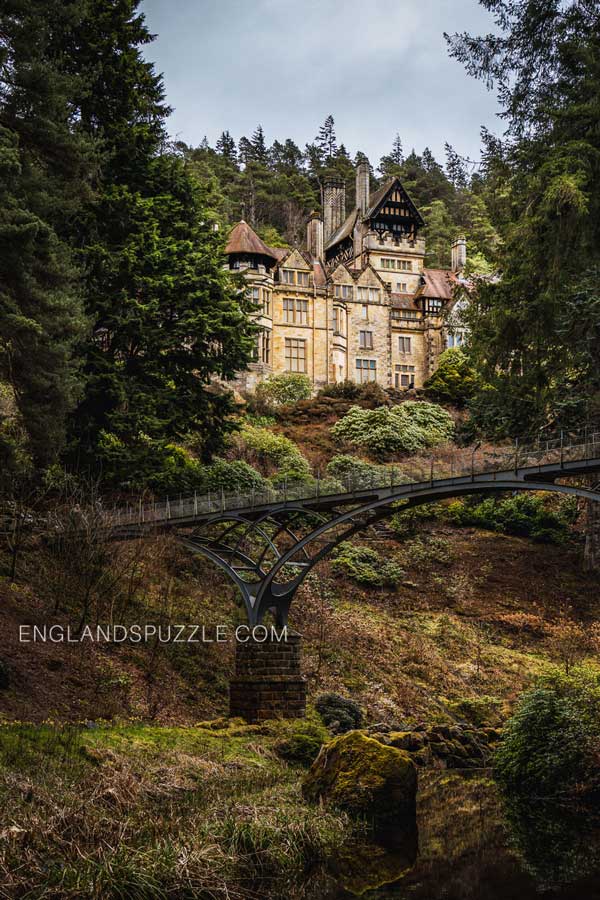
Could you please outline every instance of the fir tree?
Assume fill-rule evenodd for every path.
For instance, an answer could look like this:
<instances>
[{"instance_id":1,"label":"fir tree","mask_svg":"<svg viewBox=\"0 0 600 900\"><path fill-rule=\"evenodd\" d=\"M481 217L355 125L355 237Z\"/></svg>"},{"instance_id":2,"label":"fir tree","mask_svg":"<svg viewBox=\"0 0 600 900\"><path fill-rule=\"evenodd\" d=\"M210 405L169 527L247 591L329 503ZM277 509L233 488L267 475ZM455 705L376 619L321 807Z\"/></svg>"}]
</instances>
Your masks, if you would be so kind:
<instances>
[{"instance_id":1,"label":"fir tree","mask_svg":"<svg viewBox=\"0 0 600 900\"><path fill-rule=\"evenodd\" d=\"M224 131L216 142L215 149L217 153L234 164L237 160L237 153L235 141L229 131Z\"/></svg>"},{"instance_id":2,"label":"fir tree","mask_svg":"<svg viewBox=\"0 0 600 900\"><path fill-rule=\"evenodd\" d=\"M66 61L82 12L82 3L45 0L33 4L12 0L4 4L0 13L0 109L3 123L0 138L0 378L10 382L29 440L29 449L38 465L44 466L55 458L64 443L65 418L79 391L79 375L75 347L85 327L80 283L70 244L73 224L89 194L96 158L93 142L73 123L73 101L79 86Z\"/></svg>"},{"instance_id":3,"label":"fir tree","mask_svg":"<svg viewBox=\"0 0 600 900\"><path fill-rule=\"evenodd\" d=\"M468 186L468 176L463 158L458 154L450 144L446 141L445 145L446 161L446 172L449 179L456 189L462 190Z\"/></svg>"},{"instance_id":4,"label":"fir tree","mask_svg":"<svg viewBox=\"0 0 600 900\"><path fill-rule=\"evenodd\" d=\"M337 143L335 131L335 124L333 116L329 114L323 123L315 140L315 143L322 155L322 159L328 161L335 157L337 150Z\"/></svg>"},{"instance_id":5,"label":"fir tree","mask_svg":"<svg viewBox=\"0 0 600 900\"><path fill-rule=\"evenodd\" d=\"M150 38L136 0L124 0L107 8L103 0L94 0L89 7L89 19L79 38L90 86L86 99L85 124L102 135L106 163L101 170L99 199L88 209L85 257L87 310L94 323L93 338L85 349L87 388L75 418L73 432L91 465L101 459L104 470L118 480L126 472L137 472L138 485L163 465L169 442L192 430L202 431L204 456L209 457L229 427L230 396L210 387L212 377L229 378L250 359L252 337L244 301L229 282L220 257L221 239L199 188L181 157L164 152L166 111L162 81L140 51ZM135 153L124 154L123 148L137 148ZM114 93L119 102L107 102Z\"/></svg>"}]
</instances>

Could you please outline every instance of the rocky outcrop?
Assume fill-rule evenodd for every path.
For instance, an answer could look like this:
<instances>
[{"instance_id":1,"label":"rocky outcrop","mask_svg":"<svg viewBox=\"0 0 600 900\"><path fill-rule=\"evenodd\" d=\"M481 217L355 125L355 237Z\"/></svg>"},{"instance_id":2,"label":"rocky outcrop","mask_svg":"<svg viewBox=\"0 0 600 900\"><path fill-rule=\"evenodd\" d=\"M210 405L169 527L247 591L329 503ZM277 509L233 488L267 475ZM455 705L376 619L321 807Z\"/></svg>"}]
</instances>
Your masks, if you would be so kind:
<instances>
[{"instance_id":1,"label":"rocky outcrop","mask_svg":"<svg viewBox=\"0 0 600 900\"><path fill-rule=\"evenodd\" d=\"M465 723L448 725L444 724L431 726L417 725L413 729L395 730L380 724L369 729L370 736L384 745L403 750L408 753L417 766L431 765L440 768L480 768L489 765L492 753L500 737L500 730L491 727L477 728Z\"/></svg>"},{"instance_id":2,"label":"rocky outcrop","mask_svg":"<svg viewBox=\"0 0 600 900\"><path fill-rule=\"evenodd\" d=\"M415 764L405 751L382 743L358 731L352 731L337 737L322 747L321 751L305 777L302 788L304 798L310 801L323 801L351 813L381 820L393 817L414 816L416 803L417 773Z\"/></svg>"}]
</instances>

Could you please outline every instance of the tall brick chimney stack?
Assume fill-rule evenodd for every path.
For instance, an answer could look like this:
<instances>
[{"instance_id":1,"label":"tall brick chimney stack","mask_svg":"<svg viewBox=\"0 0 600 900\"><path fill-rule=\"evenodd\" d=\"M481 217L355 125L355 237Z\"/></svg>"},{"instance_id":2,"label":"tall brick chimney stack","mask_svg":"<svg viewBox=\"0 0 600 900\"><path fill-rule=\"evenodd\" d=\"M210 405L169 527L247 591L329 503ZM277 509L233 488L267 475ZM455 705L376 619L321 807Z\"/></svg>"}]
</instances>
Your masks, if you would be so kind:
<instances>
[{"instance_id":1,"label":"tall brick chimney stack","mask_svg":"<svg viewBox=\"0 0 600 900\"><path fill-rule=\"evenodd\" d=\"M324 254L324 228L322 219L316 213L312 213L311 217L307 225L307 248L312 257L318 259L322 259Z\"/></svg>"},{"instance_id":2,"label":"tall brick chimney stack","mask_svg":"<svg viewBox=\"0 0 600 900\"><path fill-rule=\"evenodd\" d=\"M362 161L357 165L356 172L356 205L360 212L364 215L369 207L370 187L370 170L368 162Z\"/></svg>"},{"instance_id":3,"label":"tall brick chimney stack","mask_svg":"<svg viewBox=\"0 0 600 900\"><path fill-rule=\"evenodd\" d=\"M459 273L463 271L466 265L467 259L467 247L465 238L462 234L454 240L451 250L451 265L454 272Z\"/></svg>"},{"instance_id":4,"label":"tall brick chimney stack","mask_svg":"<svg viewBox=\"0 0 600 900\"><path fill-rule=\"evenodd\" d=\"M345 219L345 185L343 181L333 178L327 178L324 183L323 196L324 241L327 242L334 232L338 229Z\"/></svg>"}]
</instances>

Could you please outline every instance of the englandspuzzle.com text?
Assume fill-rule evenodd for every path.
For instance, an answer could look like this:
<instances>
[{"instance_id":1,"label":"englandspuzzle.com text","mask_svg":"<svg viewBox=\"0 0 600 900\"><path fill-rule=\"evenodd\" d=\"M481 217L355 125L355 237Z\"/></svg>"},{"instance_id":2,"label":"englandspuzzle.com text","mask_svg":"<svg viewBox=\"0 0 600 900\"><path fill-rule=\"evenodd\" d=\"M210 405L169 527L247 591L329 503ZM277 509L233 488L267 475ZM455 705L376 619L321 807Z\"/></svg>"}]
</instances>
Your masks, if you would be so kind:
<instances>
[{"instance_id":1,"label":"englandspuzzle.com text","mask_svg":"<svg viewBox=\"0 0 600 900\"><path fill-rule=\"evenodd\" d=\"M287 627L239 625L235 628L227 625L206 626L194 624L174 625L135 624L129 625L116 624L101 626L85 626L79 629L67 625L54 624L41 626L29 625L19 625L19 643L63 643L67 644L96 643L224 643L233 640L242 644L252 639L258 643L269 641L286 642L288 637Z\"/></svg>"}]
</instances>

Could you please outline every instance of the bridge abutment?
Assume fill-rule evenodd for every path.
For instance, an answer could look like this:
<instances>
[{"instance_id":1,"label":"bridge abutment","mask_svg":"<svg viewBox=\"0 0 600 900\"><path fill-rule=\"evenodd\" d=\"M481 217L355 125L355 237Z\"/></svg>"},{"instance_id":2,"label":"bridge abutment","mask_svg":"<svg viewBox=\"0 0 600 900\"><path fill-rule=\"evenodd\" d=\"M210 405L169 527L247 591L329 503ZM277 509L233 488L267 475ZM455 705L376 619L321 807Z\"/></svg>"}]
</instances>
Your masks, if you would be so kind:
<instances>
[{"instance_id":1,"label":"bridge abutment","mask_svg":"<svg viewBox=\"0 0 600 900\"><path fill-rule=\"evenodd\" d=\"M301 672L301 635L287 628L287 634L279 640L269 631L267 639L261 642L251 635L247 641L236 643L235 675L230 682L230 716L241 716L251 724L274 718L295 718L304 716L306 707L306 681Z\"/></svg>"}]
</instances>

